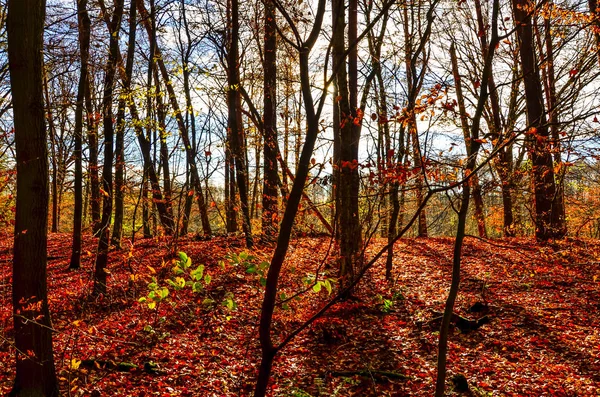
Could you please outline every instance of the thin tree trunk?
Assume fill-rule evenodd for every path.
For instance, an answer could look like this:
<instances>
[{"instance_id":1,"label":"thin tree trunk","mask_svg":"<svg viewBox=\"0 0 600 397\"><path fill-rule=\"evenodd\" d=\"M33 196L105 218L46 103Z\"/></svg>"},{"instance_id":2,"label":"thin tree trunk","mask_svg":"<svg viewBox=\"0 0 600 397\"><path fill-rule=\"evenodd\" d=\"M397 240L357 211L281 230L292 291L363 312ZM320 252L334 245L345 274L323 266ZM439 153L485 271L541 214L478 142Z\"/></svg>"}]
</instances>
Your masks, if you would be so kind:
<instances>
[{"instance_id":1,"label":"thin tree trunk","mask_svg":"<svg viewBox=\"0 0 600 397\"><path fill-rule=\"evenodd\" d=\"M143 123L140 117L135 101L128 101L128 104L133 125L143 157L144 167L147 168L148 178L150 180L152 192L152 197L155 203L159 213L161 222L167 235L173 234L174 228L174 220L172 216L172 208L167 206L167 204L163 198L160 187L157 174L152 162L151 149L151 144L144 134ZM117 69L122 80L126 81L126 75L120 51L117 55ZM98 3L100 6L105 23L109 28L110 24L110 19L107 13L103 0L99 0ZM131 89L128 95L131 96Z\"/></svg>"},{"instance_id":2,"label":"thin tree trunk","mask_svg":"<svg viewBox=\"0 0 600 397\"><path fill-rule=\"evenodd\" d=\"M85 104L87 115L87 129L88 151L88 171L90 182L90 203L92 231L94 235L97 235L100 225L100 202L101 204L100 191L98 153L98 125L99 117L93 105L92 99L90 77L89 71L86 79Z\"/></svg>"},{"instance_id":3,"label":"thin tree trunk","mask_svg":"<svg viewBox=\"0 0 600 397\"><path fill-rule=\"evenodd\" d=\"M597 48L596 49L599 65L600 63L600 10L598 7L597 0L588 0L588 3L590 12L593 16L593 26L595 27L594 34L595 39Z\"/></svg>"},{"instance_id":4,"label":"thin tree trunk","mask_svg":"<svg viewBox=\"0 0 600 397\"><path fill-rule=\"evenodd\" d=\"M462 80L459 72L455 46L451 44L450 53L451 61L457 99L461 123L465 144L468 150L471 144L470 141L470 133L468 121L468 115L466 111L465 103L462 88ZM475 220L477 224L479 236L482 238L487 238L485 223L482 194L478 176L474 175L471 180L471 186L473 194L473 199L475 206Z\"/></svg>"},{"instance_id":5,"label":"thin tree trunk","mask_svg":"<svg viewBox=\"0 0 600 397\"><path fill-rule=\"evenodd\" d=\"M113 115L112 109L114 85L116 70L117 59L119 52L119 34L123 12L123 6L124 0L115 0L114 9L110 29L109 54L106 66L106 72L104 82L103 104L104 146L103 187L103 208L98 246L98 252L96 260L94 275L94 287L93 291L94 295L106 294L107 288L107 274L106 269L108 257L113 191L112 187L113 177L112 171L113 153L113 140L114 128L112 119Z\"/></svg>"},{"instance_id":6,"label":"thin tree trunk","mask_svg":"<svg viewBox=\"0 0 600 397\"><path fill-rule=\"evenodd\" d=\"M52 155L51 161L52 165L52 199L51 222L51 233L58 233L58 155L56 147L57 146L56 137L56 129L54 121L54 116L51 107L51 103L50 99L47 74L45 72L43 81L47 115L47 119L49 128L51 153Z\"/></svg>"},{"instance_id":7,"label":"thin tree trunk","mask_svg":"<svg viewBox=\"0 0 600 397\"><path fill-rule=\"evenodd\" d=\"M52 327L47 297L47 237L49 192L48 185L48 156L43 97L43 37L45 14L45 0L9 0L7 22L8 54L15 134L17 179L17 196L15 220L12 280L12 295L16 360L16 375L14 385L9 395L17 397L39 396L52 397L59 396L59 392L53 356Z\"/></svg>"},{"instance_id":8,"label":"thin tree trunk","mask_svg":"<svg viewBox=\"0 0 600 397\"><path fill-rule=\"evenodd\" d=\"M229 46L227 55L228 95L228 129L231 135L231 149L236 173L237 189L239 194L242 213L242 228L245 235L246 243L247 248L251 248L253 244L249 213L247 184L246 179L246 156L244 148L244 134L241 115L241 96L238 88L240 83L238 61L239 63L239 4L238 0L231 0Z\"/></svg>"},{"instance_id":9,"label":"thin tree trunk","mask_svg":"<svg viewBox=\"0 0 600 397\"><path fill-rule=\"evenodd\" d=\"M461 255L469 203L472 180L467 180L462 185L462 195L461 204L458 215L458 222L453 254L452 280L449 293L446 302L439 336L436 385L435 397L443 397L445 393L446 365L450 322L452 318L455 303L459 290L461 266ZM467 162L464 173L465 177L472 175L476 167L478 151L481 145L479 137L480 124L488 94L488 84L481 84L479 98L466 141L467 157ZM498 28L497 24L499 9L499 0L493 0L492 34L490 48L485 57L481 81L487 81L491 72L491 66L498 38ZM458 76L454 46L452 42L450 52L453 59L453 68ZM460 87L460 77L456 86ZM466 114L460 114L463 119Z\"/></svg>"},{"instance_id":10,"label":"thin tree trunk","mask_svg":"<svg viewBox=\"0 0 600 397\"><path fill-rule=\"evenodd\" d=\"M556 81L554 65L554 53L553 38L551 32L551 23L549 18L544 18L544 24L545 30L544 39L546 51L546 68L542 70L545 77L546 87L546 97L552 143L553 164L558 168L556 179L556 192L553 201L552 222L556 225L563 225L565 230L559 233L566 234L566 219L564 189L564 179L566 168L562 166L562 161L561 157L562 149L559 130L559 114L556 108L558 103L556 95Z\"/></svg>"},{"instance_id":11,"label":"thin tree trunk","mask_svg":"<svg viewBox=\"0 0 600 397\"><path fill-rule=\"evenodd\" d=\"M74 156L75 162L74 191L74 206L73 237L72 252L69 267L71 269L79 269L81 260L82 230L82 216L83 206L82 181L83 177L82 170L82 149L83 117L85 94L87 88L90 36L91 22L87 10L87 0L77 0L79 35L80 59L81 60L79 81L76 104L75 119L75 128L74 132L75 140Z\"/></svg>"},{"instance_id":12,"label":"thin tree trunk","mask_svg":"<svg viewBox=\"0 0 600 397\"><path fill-rule=\"evenodd\" d=\"M191 179L197 193L196 196L201 218L204 235L209 235L212 233L208 216L207 208L202 190L201 180L199 175L195 157L181 110L177 101L177 97L163 59L160 49L156 45L155 52L156 62L166 87L171 107L175 116L186 153L186 157L191 169ZM144 4L143 0L136 0L136 4L148 35L152 38L153 32L151 24L149 21L149 16Z\"/></svg>"},{"instance_id":13,"label":"thin tree trunk","mask_svg":"<svg viewBox=\"0 0 600 397\"><path fill-rule=\"evenodd\" d=\"M300 75L302 94L304 99L307 121L307 133L297 171L282 220L277 243L268 272L260 318L259 337L262 353L260 366L254 393L254 397L265 397L274 357L277 352L273 345L271 334L272 319L276 301L279 276L289 245L292 229L304 187L309 171L310 162L319 130L318 115L315 111L315 107L312 96L309 71L309 59L310 51L316 41L322 25L325 8L325 0L319 0L315 21L311 32L307 40L299 48Z\"/></svg>"},{"instance_id":14,"label":"thin tree trunk","mask_svg":"<svg viewBox=\"0 0 600 397\"><path fill-rule=\"evenodd\" d=\"M278 163L277 159L278 153L277 146L277 96L277 36L276 11L274 3L270 1L265 1L265 23L264 46L264 90L263 107L264 111L263 124L264 143L262 208L262 235L264 240L271 241L277 236L278 223Z\"/></svg>"},{"instance_id":15,"label":"thin tree trunk","mask_svg":"<svg viewBox=\"0 0 600 397\"><path fill-rule=\"evenodd\" d=\"M135 52L136 26L137 19L135 3L131 2L129 13L129 35L126 65L122 91L118 103L118 110L116 124L117 128L116 132L116 140L115 183L115 216L112 240L112 244L118 248L121 248L121 240L123 227L124 207L124 192L125 188L124 179L125 164L124 151L125 115L126 101L134 100L129 96Z\"/></svg>"}]
</instances>

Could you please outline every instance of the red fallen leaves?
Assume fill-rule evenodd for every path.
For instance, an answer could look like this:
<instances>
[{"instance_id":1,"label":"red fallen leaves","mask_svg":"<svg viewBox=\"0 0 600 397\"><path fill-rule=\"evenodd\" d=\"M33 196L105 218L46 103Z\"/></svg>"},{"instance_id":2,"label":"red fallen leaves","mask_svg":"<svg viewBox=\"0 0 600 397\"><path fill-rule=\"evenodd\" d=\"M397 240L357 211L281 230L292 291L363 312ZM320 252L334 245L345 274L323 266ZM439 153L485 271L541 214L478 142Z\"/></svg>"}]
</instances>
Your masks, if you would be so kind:
<instances>
[{"instance_id":1,"label":"red fallen leaves","mask_svg":"<svg viewBox=\"0 0 600 397\"><path fill-rule=\"evenodd\" d=\"M216 263L230 252L241 253L243 240L235 238L215 238L210 241L180 240L179 247L197 264L205 264L212 281L206 291L217 300L226 291L233 291L239 309L230 312L220 307L210 311L202 307L202 298L181 290L172 295L174 305L160 305L158 311L148 311L135 301L146 288L147 265L167 274L170 268L169 239L138 239L131 259L121 252L110 252L110 292L102 301L87 298L91 285L89 274L94 256L85 257L82 272L67 272L68 259L63 248L70 245L70 235L56 233L49 238L49 256L58 258L49 262L49 287L55 335L57 367L63 391L86 396L97 390L103 395L235 396L251 394L258 356L256 325L262 294L258 281L242 268L227 265L224 270ZM450 340L449 372L464 374L470 386L504 396L541 395L593 395L600 387L600 339L597 332L600 326L596 305L600 284L593 276L600 274L600 242L589 240L572 240L545 247L525 238L484 242L466 238L463 254L463 280L456 308L461 316L474 317L467 309L482 298L482 290L489 307L490 323L466 335L454 330ZM384 280L383 259L357 288L356 300L338 303L276 357L271 388L273 396L291 395L300 389L314 396L323 390L344 395L379 395L432 396L437 348L437 329L426 326L435 311L442 310L451 272L447 262L453 248L451 238L401 239L396 248L395 268L396 286L391 288ZM305 288L301 278L316 271L329 247L329 239L295 239L282 275L280 291L290 295ZM309 292L290 304L290 310L276 310L273 336L279 341L323 305L328 296ZM69 370L71 359L83 360L92 358L142 365L154 361L162 371L154 376L139 370L126 373L94 369ZM12 339L12 320L10 312L10 284L0 282L0 337ZM0 395L11 388L14 355L7 343L0 345L0 374ZM411 377L405 380L349 375L344 377L332 376L332 371L363 371L368 370L391 371ZM0 259L9 260L11 237L9 232L0 241ZM252 253L261 261L270 257L272 247L260 247ZM84 250L94 252L96 241L86 236ZM0 278L8 281L10 266L0 267ZM369 257L384 242L378 241L366 250ZM382 299L394 301L388 311L383 313ZM152 333L143 329L150 324Z\"/></svg>"}]
</instances>

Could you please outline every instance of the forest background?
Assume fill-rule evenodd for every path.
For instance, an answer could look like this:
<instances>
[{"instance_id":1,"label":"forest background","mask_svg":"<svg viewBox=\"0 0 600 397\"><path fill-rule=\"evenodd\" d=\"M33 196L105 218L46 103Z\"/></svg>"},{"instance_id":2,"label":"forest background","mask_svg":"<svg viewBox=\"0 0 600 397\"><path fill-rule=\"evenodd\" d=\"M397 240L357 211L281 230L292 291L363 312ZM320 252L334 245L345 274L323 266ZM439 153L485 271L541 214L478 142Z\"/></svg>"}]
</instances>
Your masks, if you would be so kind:
<instances>
[{"instance_id":1,"label":"forest background","mask_svg":"<svg viewBox=\"0 0 600 397\"><path fill-rule=\"evenodd\" d=\"M91 265L88 298L96 301L111 295L115 258L124 253L131 283L145 286L149 294L129 296L154 311L171 293L189 288L201 294L213 279L181 250L192 233L197 240L242 239L246 250L217 245L222 267L244 265L246 273L257 275L262 298L257 334L260 356L254 392L257 397L267 392L275 356L330 308L366 293L359 284L376 264L383 265L388 292L397 288L395 246L403 238L453 237L451 281L440 317L435 386L438 397L444 394L449 331L461 319L478 328L484 324L454 314L461 276L461 254L465 237L488 241L502 238L510 245L522 237L541 248L571 241L592 241L600 236L598 98L600 15L595 0L483 1L477 0L265 2L174 0L25 0L0 3L0 27L3 40L0 70L0 217L6 238L15 235L12 282L14 349L18 359L14 395L30 387L51 396L58 391L52 355L50 312L46 295L47 235L69 233L69 270ZM327 291L331 298L282 339L272 337L276 320L300 292L284 293L280 282L290 267L284 265L291 243L302 236L331 241L318 266L305 274L306 290ZM175 264L173 279L146 263L144 271L130 267L141 240L151 238L165 251L159 261ZM203 303L210 307L219 300L230 312L238 306L230 291ZM47 383L37 384L24 371L40 371ZM393 301L375 293L383 307ZM97 248L85 248L93 237ZM32 282L31 274L45 275Z\"/></svg>"}]
</instances>

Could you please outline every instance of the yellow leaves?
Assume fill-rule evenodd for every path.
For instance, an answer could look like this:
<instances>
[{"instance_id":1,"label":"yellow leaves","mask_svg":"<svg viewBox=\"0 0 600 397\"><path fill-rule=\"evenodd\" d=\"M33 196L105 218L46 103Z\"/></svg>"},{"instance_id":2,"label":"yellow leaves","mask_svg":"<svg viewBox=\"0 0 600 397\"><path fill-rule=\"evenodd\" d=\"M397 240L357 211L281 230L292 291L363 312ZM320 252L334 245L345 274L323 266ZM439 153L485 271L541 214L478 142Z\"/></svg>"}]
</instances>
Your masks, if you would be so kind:
<instances>
[{"instance_id":1,"label":"yellow leaves","mask_svg":"<svg viewBox=\"0 0 600 397\"><path fill-rule=\"evenodd\" d=\"M70 364L70 369L73 370L78 370L80 366L81 362L81 360L79 360L76 358L72 358Z\"/></svg>"},{"instance_id":2,"label":"yellow leaves","mask_svg":"<svg viewBox=\"0 0 600 397\"><path fill-rule=\"evenodd\" d=\"M72 322L72 326L73 325L77 327L79 327L81 323L81 320L76 320Z\"/></svg>"},{"instance_id":3,"label":"yellow leaves","mask_svg":"<svg viewBox=\"0 0 600 397\"><path fill-rule=\"evenodd\" d=\"M150 274L156 274L156 270L151 266L147 265L148 270L152 273Z\"/></svg>"}]
</instances>

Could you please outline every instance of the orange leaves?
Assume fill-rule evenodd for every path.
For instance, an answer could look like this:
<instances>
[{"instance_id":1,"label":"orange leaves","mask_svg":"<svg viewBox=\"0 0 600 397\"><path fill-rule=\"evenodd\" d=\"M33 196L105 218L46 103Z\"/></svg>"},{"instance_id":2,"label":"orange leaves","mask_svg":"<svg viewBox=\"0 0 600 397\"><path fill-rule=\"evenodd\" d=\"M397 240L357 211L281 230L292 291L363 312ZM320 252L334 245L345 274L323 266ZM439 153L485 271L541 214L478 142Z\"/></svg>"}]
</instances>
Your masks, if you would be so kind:
<instances>
[{"instance_id":1,"label":"orange leaves","mask_svg":"<svg viewBox=\"0 0 600 397\"><path fill-rule=\"evenodd\" d=\"M358 168L359 163L358 162L356 159L351 160L353 161L343 161L342 159L340 166L343 170L345 168L350 170L352 171Z\"/></svg>"},{"instance_id":2,"label":"orange leaves","mask_svg":"<svg viewBox=\"0 0 600 397\"><path fill-rule=\"evenodd\" d=\"M362 120L364 116L364 112L362 109L358 108L357 107L356 113L356 117L354 117L353 124L356 126L360 126L362 122Z\"/></svg>"},{"instance_id":3,"label":"orange leaves","mask_svg":"<svg viewBox=\"0 0 600 397\"><path fill-rule=\"evenodd\" d=\"M573 78L578 74L579 70L580 69L574 68L569 71L569 77L572 78Z\"/></svg>"}]
</instances>

